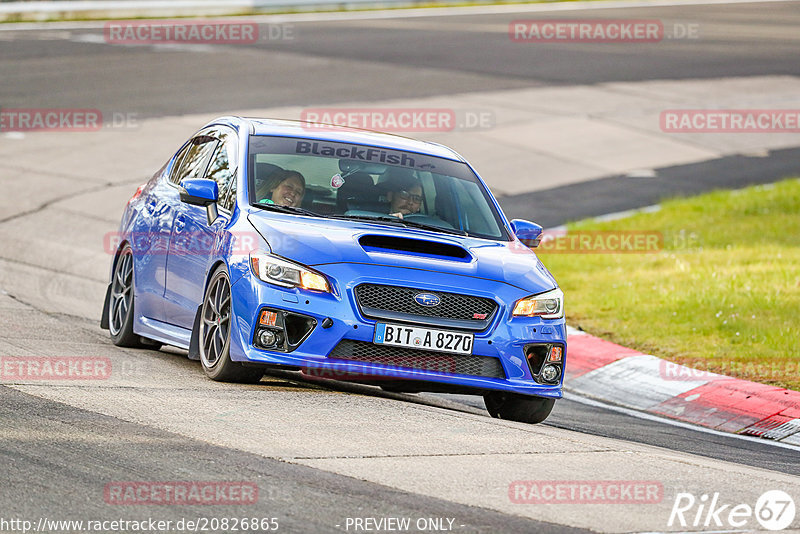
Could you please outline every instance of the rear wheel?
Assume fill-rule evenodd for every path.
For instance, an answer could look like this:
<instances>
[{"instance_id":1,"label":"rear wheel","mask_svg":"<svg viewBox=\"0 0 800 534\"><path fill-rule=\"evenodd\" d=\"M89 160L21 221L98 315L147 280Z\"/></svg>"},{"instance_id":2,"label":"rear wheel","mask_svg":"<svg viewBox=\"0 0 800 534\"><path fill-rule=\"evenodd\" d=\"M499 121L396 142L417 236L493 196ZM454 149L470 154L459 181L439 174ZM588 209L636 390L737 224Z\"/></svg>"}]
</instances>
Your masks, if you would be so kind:
<instances>
[{"instance_id":1,"label":"rear wheel","mask_svg":"<svg viewBox=\"0 0 800 534\"><path fill-rule=\"evenodd\" d=\"M555 399L523 395L504 392L495 392L484 395L484 399L486 407L491 416L495 418L534 424L542 422L549 416L555 403Z\"/></svg>"},{"instance_id":2,"label":"rear wheel","mask_svg":"<svg viewBox=\"0 0 800 534\"><path fill-rule=\"evenodd\" d=\"M115 345L123 347L145 348L158 349L162 344L142 337L133 332L134 307L135 303L133 278L134 274L133 263L133 255L131 247L126 244L120 252L117 258L112 279L111 289L108 294L108 325L112 340Z\"/></svg>"},{"instance_id":3,"label":"rear wheel","mask_svg":"<svg viewBox=\"0 0 800 534\"><path fill-rule=\"evenodd\" d=\"M258 382L264 374L262 369L245 367L240 363L230 360L230 345L232 316L231 309L231 287L227 272L224 266L220 266L213 274L205 294L202 306L198 335L200 359L205 374L212 380L230 382Z\"/></svg>"}]
</instances>

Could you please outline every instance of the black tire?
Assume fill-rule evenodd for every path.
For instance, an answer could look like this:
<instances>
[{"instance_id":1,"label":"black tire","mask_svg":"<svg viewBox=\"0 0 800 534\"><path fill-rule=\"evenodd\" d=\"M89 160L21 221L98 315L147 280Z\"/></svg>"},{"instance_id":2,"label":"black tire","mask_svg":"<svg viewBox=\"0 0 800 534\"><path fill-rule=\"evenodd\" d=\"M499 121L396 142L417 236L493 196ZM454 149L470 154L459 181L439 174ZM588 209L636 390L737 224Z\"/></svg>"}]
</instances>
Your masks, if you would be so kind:
<instances>
[{"instance_id":1,"label":"black tire","mask_svg":"<svg viewBox=\"0 0 800 534\"><path fill-rule=\"evenodd\" d=\"M541 423L550 415L555 403L555 399L502 392L495 392L484 395L484 399L487 410L491 416L495 418L532 424Z\"/></svg>"},{"instance_id":2,"label":"black tire","mask_svg":"<svg viewBox=\"0 0 800 534\"><path fill-rule=\"evenodd\" d=\"M121 250L116 259L107 305L109 331L114 344L123 347L159 349L162 343L139 336L133 332L133 324L135 300L133 281L134 272L133 267L134 258L131 248L127 243Z\"/></svg>"},{"instance_id":3,"label":"black tire","mask_svg":"<svg viewBox=\"0 0 800 534\"><path fill-rule=\"evenodd\" d=\"M231 289L227 269L223 266L219 266L214 272L210 280L203 299L200 320L197 334L200 359L203 370L207 377L216 381L254 383L260 381L264 373L262 369L251 367L244 367L240 362L235 362L230 359L231 317Z\"/></svg>"}]
</instances>

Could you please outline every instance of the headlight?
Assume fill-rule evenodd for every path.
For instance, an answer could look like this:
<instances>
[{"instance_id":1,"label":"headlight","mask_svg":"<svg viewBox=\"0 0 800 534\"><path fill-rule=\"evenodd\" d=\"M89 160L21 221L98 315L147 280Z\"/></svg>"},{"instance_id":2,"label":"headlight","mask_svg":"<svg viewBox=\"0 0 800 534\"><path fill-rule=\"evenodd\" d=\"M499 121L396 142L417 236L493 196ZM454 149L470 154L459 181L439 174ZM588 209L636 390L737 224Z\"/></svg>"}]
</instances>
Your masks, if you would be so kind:
<instances>
[{"instance_id":1,"label":"headlight","mask_svg":"<svg viewBox=\"0 0 800 534\"><path fill-rule=\"evenodd\" d=\"M533 317L538 316L544 319L558 319L564 317L563 292L557 288L542 294L525 298L518 301L514 307L513 316L524 316Z\"/></svg>"},{"instance_id":2,"label":"headlight","mask_svg":"<svg viewBox=\"0 0 800 534\"><path fill-rule=\"evenodd\" d=\"M297 287L309 290L325 292L330 292L330 287L325 277L321 274L311 270L305 266L261 252L250 252L250 264L252 272L261 280L269 283L285 287Z\"/></svg>"}]
</instances>

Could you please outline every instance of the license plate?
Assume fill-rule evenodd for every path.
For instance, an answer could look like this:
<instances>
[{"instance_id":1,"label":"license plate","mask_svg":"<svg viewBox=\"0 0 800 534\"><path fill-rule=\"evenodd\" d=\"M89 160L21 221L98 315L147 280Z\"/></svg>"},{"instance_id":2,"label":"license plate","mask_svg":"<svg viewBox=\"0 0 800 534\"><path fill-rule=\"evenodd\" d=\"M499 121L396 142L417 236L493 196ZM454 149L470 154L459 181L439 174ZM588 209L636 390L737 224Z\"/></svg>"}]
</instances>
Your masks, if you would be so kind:
<instances>
[{"instance_id":1,"label":"license plate","mask_svg":"<svg viewBox=\"0 0 800 534\"><path fill-rule=\"evenodd\" d=\"M472 353L473 335L467 333L408 326L377 323L375 330L374 343L388 345L425 350L468 355Z\"/></svg>"}]
</instances>

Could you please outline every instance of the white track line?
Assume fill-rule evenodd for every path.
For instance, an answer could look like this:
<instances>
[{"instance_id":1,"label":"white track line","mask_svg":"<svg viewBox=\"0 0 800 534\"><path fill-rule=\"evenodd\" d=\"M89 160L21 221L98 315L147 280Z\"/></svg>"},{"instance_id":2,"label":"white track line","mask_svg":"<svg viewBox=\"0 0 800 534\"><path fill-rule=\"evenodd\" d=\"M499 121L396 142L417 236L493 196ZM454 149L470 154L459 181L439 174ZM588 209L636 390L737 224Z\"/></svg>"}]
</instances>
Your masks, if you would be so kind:
<instances>
[{"instance_id":1,"label":"white track line","mask_svg":"<svg viewBox=\"0 0 800 534\"><path fill-rule=\"evenodd\" d=\"M713 435L738 439L751 442L783 448L800 452L800 447L789 444L771 440L750 436L725 432L670 419L631 409L626 408L584 397L565 388L569 392L569 396L563 398L586 405L611 410L638 418Z\"/></svg>"}]
</instances>

